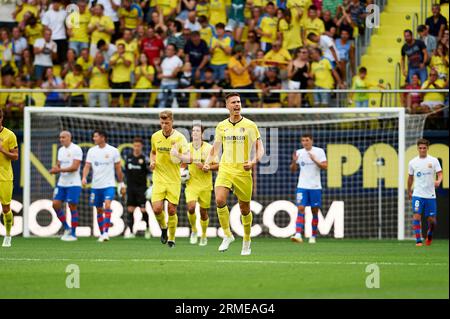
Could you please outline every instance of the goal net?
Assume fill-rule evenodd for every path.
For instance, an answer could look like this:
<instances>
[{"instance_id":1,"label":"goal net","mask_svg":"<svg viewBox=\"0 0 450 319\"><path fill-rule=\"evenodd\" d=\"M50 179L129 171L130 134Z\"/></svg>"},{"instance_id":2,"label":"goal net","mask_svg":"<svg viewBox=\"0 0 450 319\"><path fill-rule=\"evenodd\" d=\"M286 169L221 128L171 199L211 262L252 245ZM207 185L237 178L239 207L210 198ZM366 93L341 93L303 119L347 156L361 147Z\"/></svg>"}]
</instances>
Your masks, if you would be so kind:
<instances>
[{"instance_id":1,"label":"goal net","mask_svg":"<svg viewBox=\"0 0 450 319\"><path fill-rule=\"evenodd\" d=\"M307 132L314 136L314 145L325 149L328 160L328 170L322 173L322 206L319 218L319 235L340 238L411 238L409 204L405 195L406 163L414 154L416 139L422 136L425 116L417 115L406 115L402 108L336 109L311 109L243 109L243 115L254 121L260 129L266 154L254 173L254 193L251 205L254 216L252 235L259 236L289 237L295 232L296 206L296 191L298 172L292 173L289 168L293 152L301 147L300 136ZM24 184L24 236L52 236L61 234L63 228L51 206L51 201L57 177L51 175L47 172L56 162L58 143L58 135L61 130L68 130L72 133L74 142L82 147L85 159L88 148L92 146L91 134L96 128L108 132L108 143L118 148L123 157L132 152L132 141L137 135L145 140L144 152L149 155L151 135L159 129L159 109L147 109L27 108L25 113ZM227 117L227 109L174 109L174 127L186 136L188 142L193 124L201 122L205 129L203 139L212 143L216 124ZM78 236L98 235L94 209L88 206L89 188L84 188L80 199ZM116 197L113 206L111 236L121 235L125 228L124 216L126 211L121 200ZM179 222L177 236L184 237L189 235L187 212L183 186L178 209ZM230 195L231 228L238 236L243 234L236 197ZM222 235L215 210L214 195L212 197L208 235L212 237ZM151 204L147 202L152 236L159 236L160 231L151 209ZM135 212L135 233L145 228L139 212ZM307 210L306 222L310 219L310 211ZM306 225L306 236L311 231Z\"/></svg>"}]
</instances>

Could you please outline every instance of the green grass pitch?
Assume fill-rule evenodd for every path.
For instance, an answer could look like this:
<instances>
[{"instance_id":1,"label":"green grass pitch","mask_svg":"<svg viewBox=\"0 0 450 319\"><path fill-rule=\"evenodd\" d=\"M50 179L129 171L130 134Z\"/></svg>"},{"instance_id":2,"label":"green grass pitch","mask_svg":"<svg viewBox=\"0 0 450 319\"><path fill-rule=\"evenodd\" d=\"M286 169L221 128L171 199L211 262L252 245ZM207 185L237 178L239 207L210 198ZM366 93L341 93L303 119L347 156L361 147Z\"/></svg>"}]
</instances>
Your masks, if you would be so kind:
<instances>
[{"instance_id":1,"label":"green grass pitch","mask_svg":"<svg viewBox=\"0 0 450 319\"><path fill-rule=\"evenodd\" d=\"M449 298L449 240L435 240L430 247L416 247L412 241L388 241L319 239L317 245L295 244L286 239L257 238L252 241L252 256L240 256L241 238L237 239L226 253L217 252L220 239L210 239L207 247L190 245L187 238L178 238L175 250L160 243L158 237L147 240L140 238L133 239L113 238L107 243L99 243L93 238L82 238L75 242L63 242L56 238L13 238L12 248L0 248L0 298L231 298L285 298L289 299L310 298ZM380 288L367 289L366 284L366 266L375 263L380 267ZM80 289L70 289L66 287L66 267L71 264L78 265L80 272Z\"/></svg>"}]
</instances>

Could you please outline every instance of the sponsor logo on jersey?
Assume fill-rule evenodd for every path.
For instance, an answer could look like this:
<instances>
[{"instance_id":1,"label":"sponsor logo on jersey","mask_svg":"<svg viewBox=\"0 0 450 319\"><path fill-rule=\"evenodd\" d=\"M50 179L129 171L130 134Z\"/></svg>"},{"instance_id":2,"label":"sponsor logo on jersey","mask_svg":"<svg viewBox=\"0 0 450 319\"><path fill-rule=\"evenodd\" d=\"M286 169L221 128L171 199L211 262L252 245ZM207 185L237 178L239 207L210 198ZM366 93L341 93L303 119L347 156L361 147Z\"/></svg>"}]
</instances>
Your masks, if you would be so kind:
<instances>
[{"instance_id":1,"label":"sponsor logo on jersey","mask_svg":"<svg viewBox=\"0 0 450 319\"><path fill-rule=\"evenodd\" d=\"M428 168L432 168L432 163L428 163L427 167L428 165Z\"/></svg>"},{"instance_id":2,"label":"sponsor logo on jersey","mask_svg":"<svg viewBox=\"0 0 450 319\"><path fill-rule=\"evenodd\" d=\"M138 163L139 161L139 164L143 164L144 163L143 159L139 159Z\"/></svg>"},{"instance_id":3,"label":"sponsor logo on jersey","mask_svg":"<svg viewBox=\"0 0 450 319\"><path fill-rule=\"evenodd\" d=\"M421 172L417 172L416 176L419 177L423 176L422 175L422 173Z\"/></svg>"}]
</instances>

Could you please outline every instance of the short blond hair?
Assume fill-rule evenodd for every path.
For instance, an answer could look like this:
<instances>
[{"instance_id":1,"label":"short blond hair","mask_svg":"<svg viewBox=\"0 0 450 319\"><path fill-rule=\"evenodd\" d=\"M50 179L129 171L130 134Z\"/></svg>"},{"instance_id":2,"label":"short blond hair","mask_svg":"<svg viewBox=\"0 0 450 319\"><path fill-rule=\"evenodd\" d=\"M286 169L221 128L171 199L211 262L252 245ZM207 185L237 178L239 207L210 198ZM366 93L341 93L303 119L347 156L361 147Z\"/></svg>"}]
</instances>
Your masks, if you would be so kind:
<instances>
[{"instance_id":1,"label":"short blond hair","mask_svg":"<svg viewBox=\"0 0 450 319\"><path fill-rule=\"evenodd\" d=\"M160 111L159 118L164 120L169 119L173 120L173 114L170 110L166 110L161 112Z\"/></svg>"}]
</instances>

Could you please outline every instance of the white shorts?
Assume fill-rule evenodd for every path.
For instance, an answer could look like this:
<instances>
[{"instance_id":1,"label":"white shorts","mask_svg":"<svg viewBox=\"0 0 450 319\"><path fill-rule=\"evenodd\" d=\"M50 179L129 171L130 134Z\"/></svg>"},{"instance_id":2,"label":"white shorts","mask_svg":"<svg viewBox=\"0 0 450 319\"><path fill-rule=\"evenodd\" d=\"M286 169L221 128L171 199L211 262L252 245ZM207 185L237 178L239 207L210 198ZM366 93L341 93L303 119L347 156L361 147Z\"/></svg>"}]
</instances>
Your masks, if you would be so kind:
<instances>
[{"instance_id":1,"label":"white shorts","mask_svg":"<svg viewBox=\"0 0 450 319\"><path fill-rule=\"evenodd\" d=\"M444 102L438 101L425 101L420 104L421 106L425 106L430 108L430 110L434 110L434 109L439 107L440 106L442 107L444 104Z\"/></svg>"},{"instance_id":2,"label":"white shorts","mask_svg":"<svg viewBox=\"0 0 450 319\"><path fill-rule=\"evenodd\" d=\"M288 86L289 90L296 90L300 89L300 87L301 83L297 81L295 81L289 80L289 84Z\"/></svg>"},{"instance_id":3,"label":"white shorts","mask_svg":"<svg viewBox=\"0 0 450 319\"><path fill-rule=\"evenodd\" d=\"M210 104L210 99L201 99L199 100L198 101L199 107L202 108L208 108Z\"/></svg>"}]
</instances>

